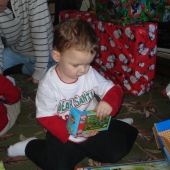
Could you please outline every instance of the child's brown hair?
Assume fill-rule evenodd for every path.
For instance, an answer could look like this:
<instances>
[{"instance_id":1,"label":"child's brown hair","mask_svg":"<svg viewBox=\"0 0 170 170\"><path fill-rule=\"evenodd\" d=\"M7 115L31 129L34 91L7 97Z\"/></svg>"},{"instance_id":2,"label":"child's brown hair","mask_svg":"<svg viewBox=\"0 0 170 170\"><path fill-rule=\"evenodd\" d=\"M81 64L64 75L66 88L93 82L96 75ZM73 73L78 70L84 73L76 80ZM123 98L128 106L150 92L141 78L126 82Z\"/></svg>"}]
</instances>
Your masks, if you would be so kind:
<instances>
[{"instance_id":1,"label":"child's brown hair","mask_svg":"<svg viewBox=\"0 0 170 170\"><path fill-rule=\"evenodd\" d=\"M94 54L97 53L98 49L98 41L94 30L88 22L82 19L78 18L69 18L59 23L55 28L54 32L53 47L61 53L70 48L73 48L77 50L78 51L86 51L92 53L90 54Z\"/></svg>"}]
</instances>

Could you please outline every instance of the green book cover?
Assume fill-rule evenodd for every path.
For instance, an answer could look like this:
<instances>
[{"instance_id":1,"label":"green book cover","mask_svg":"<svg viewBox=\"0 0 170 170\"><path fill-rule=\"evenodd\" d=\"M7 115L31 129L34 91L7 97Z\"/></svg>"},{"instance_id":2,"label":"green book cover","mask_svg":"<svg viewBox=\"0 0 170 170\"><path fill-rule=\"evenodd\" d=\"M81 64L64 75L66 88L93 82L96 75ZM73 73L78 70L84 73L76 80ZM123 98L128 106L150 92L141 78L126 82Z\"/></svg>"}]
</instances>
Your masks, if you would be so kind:
<instances>
[{"instance_id":1,"label":"green book cover","mask_svg":"<svg viewBox=\"0 0 170 170\"><path fill-rule=\"evenodd\" d=\"M111 118L111 116L108 116L103 119L98 118L95 111L81 111L76 108L71 108L69 115L69 117L67 123L67 130L68 130L70 134L75 135L84 134L89 132L93 130L98 130L100 131L107 130L109 126Z\"/></svg>"},{"instance_id":2,"label":"green book cover","mask_svg":"<svg viewBox=\"0 0 170 170\"><path fill-rule=\"evenodd\" d=\"M93 111L89 111L89 114L86 115L85 123L84 124L84 128L83 132L87 132L95 129L96 130L101 130L99 131L103 130L107 130L110 122L110 118L112 117L108 116L103 119L101 119L97 117L95 112Z\"/></svg>"},{"instance_id":3,"label":"green book cover","mask_svg":"<svg viewBox=\"0 0 170 170\"><path fill-rule=\"evenodd\" d=\"M5 170L4 166L2 161L0 161L0 170Z\"/></svg>"}]
</instances>

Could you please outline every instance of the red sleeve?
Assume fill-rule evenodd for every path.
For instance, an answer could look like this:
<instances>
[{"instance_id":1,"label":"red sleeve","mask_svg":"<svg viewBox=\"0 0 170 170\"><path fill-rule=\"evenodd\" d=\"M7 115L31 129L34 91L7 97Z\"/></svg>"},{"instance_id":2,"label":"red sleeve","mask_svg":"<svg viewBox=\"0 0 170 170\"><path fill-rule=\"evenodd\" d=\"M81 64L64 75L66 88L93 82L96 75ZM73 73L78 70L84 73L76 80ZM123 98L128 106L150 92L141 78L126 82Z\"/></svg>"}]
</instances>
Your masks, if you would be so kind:
<instances>
[{"instance_id":1,"label":"red sleeve","mask_svg":"<svg viewBox=\"0 0 170 170\"><path fill-rule=\"evenodd\" d=\"M3 95L6 101L10 104L12 104L18 102L20 98L20 89L12 84L13 83L4 76L0 74L0 95Z\"/></svg>"},{"instance_id":2,"label":"red sleeve","mask_svg":"<svg viewBox=\"0 0 170 170\"><path fill-rule=\"evenodd\" d=\"M0 102L0 132L5 128L8 122L7 111L7 109L6 108L2 102Z\"/></svg>"},{"instance_id":3,"label":"red sleeve","mask_svg":"<svg viewBox=\"0 0 170 170\"><path fill-rule=\"evenodd\" d=\"M37 119L40 123L44 127L51 133L60 140L64 143L68 140L69 136L68 129L67 131L66 126L67 120L63 120L63 119L56 115L56 116L45 117L37 118Z\"/></svg>"},{"instance_id":4,"label":"red sleeve","mask_svg":"<svg viewBox=\"0 0 170 170\"><path fill-rule=\"evenodd\" d=\"M124 95L123 91L120 87L115 85L115 86L112 87L105 95L101 101L105 101L106 102L111 106L112 106L113 110L111 114L109 115L114 116L115 116L119 109L121 105L123 99L123 95Z\"/></svg>"}]
</instances>

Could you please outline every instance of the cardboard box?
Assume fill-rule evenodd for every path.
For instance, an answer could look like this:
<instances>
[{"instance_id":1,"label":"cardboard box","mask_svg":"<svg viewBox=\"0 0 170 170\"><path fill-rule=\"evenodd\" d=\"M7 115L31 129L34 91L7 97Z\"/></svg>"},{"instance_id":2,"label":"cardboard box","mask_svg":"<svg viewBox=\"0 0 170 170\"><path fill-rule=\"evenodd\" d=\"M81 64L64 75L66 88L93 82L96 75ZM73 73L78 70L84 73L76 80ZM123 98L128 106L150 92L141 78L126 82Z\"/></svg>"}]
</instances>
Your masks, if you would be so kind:
<instances>
[{"instance_id":1,"label":"cardboard box","mask_svg":"<svg viewBox=\"0 0 170 170\"><path fill-rule=\"evenodd\" d=\"M100 131L107 130L109 126L111 118L111 116L107 116L107 117L103 119L99 119L94 111L81 111L75 108L71 108L70 111L68 120L67 125L66 127L70 134L74 135L85 134L93 130L98 130Z\"/></svg>"},{"instance_id":2,"label":"cardboard box","mask_svg":"<svg viewBox=\"0 0 170 170\"><path fill-rule=\"evenodd\" d=\"M155 132L155 136L157 143L158 149L159 149L161 145L161 147L163 150L166 156L168 161L170 162L170 119L157 123L154 124L154 129L156 130Z\"/></svg>"},{"instance_id":3,"label":"cardboard box","mask_svg":"<svg viewBox=\"0 0 170 170\"><path fill-rule=\"evenodd\" d=\"M125 164L117 164L107 165L99 166L83 167L77 168L74 170L169 170L170 168L167 162L168 161L162 160L153 160L155 161L145 162L140 162Z\"/></svg>"}]
</instances>

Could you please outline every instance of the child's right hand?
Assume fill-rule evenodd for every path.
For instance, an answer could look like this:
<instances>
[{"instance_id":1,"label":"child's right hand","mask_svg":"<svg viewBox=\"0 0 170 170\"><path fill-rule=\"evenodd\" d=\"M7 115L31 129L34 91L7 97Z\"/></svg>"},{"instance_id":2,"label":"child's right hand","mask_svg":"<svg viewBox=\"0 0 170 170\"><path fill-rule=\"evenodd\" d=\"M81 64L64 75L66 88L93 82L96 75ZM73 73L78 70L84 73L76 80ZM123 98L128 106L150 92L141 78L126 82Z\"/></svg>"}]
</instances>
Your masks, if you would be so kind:
<instances>
[{"instance_id":1,"label":"child's right hand","mask_svg":"<svg viewBox=\"0 0 170 170\"><path fill-rule=\"evenodd\" d=\"M90 132L86 134L82 134L78 135L78 137L82 137L87 138L93 136L94 136L100 132L97 130L92 130L94 131L90 131Z\"/></svg>"},{"instance_id":2,"label":"child's right hand","mask_svg":"<svg viewBox=\"0 0 170 170\"><path fill-rule=\"evenodd\" d=\"M97 107L96 108L96 116L100 118L101 119L105 118L106 116L110 115L111 111L112 113L112 108L108 103L104 101L100 101Z\"/></svg>"}]
</instances>

